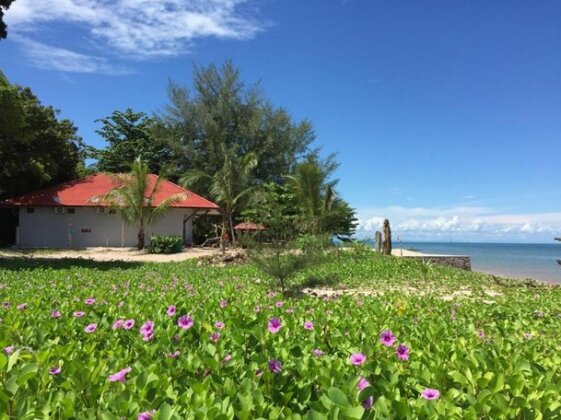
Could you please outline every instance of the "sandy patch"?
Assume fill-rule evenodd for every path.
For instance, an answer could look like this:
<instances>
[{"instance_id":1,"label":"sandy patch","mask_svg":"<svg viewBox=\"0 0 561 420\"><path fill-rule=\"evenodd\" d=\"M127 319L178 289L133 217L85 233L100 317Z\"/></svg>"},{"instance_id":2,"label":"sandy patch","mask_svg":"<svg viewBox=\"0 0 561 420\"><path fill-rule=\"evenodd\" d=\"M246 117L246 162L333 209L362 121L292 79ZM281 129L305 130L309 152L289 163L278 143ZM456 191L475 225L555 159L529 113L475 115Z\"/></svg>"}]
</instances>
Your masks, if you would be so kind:
<instances>
[{"instance_id":1,"label":"sandy patch","mask_svg":"<svg viewBox=\"0 0 561 420\"><path fill-rule=\"evenodd\" d=\"M145 250L140 251L135 248L114 248L97 247L80 250L0 250L0 258L5 257L15 258L51 259L80 258L98 261L115 261L138 262L174 262L203 257L222 255L222 251L216 248L188 248L177 254L148 254ZM226 250L227 254L238 251Z\"/></svg>"}]
</instances>

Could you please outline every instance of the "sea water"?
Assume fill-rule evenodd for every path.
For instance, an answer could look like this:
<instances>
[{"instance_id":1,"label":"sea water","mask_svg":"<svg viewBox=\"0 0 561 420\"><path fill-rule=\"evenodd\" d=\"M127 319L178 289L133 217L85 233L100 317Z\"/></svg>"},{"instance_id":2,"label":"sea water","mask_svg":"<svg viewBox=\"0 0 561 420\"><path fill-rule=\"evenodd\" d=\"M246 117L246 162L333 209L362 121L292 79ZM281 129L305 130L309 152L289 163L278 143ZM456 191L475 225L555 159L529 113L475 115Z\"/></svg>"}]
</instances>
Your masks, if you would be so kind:
<instances>
[{"instance_id":1,"label":"sea water","mask_svg":"<svg viewBox=\"0 0 561 420\"><path fill-rule=\"evenodd\" d=\"M403 242L403 249L409 249L428 254L457 255L466 255L471 258L472 270L513 278L532 279L556 283L561 283L561 266L556 261L561 258L561 243L543 244L483 243L452 243L430 242ZM394 249L399 249L399 243L393 242ZM367 240L368 245L372 245L373 241Z\"/></svg>"}]
</instances>

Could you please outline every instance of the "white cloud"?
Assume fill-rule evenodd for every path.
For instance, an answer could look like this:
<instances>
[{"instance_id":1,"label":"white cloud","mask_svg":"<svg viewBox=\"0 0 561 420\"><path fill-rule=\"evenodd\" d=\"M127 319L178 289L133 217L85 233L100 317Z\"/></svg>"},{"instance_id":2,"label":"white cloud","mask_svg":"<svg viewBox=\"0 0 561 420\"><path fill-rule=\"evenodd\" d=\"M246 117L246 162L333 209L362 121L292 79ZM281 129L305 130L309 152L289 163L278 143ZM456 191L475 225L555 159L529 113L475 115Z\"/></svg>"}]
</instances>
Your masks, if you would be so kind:
<instances>
[{"instance_id":1,"label":"white cloud","mask_svg":"<svg viewBox=\"0 0 561 420\"><path fill-rule=\"evenodd\" d=\"M59 24L70 24L86 30L90 42L83 46L92 48L96 46L104 54L110 52L121 57L144 59L178 55L189 50L197 39L211 37L225 39L249 39L263 29L263 25L255 18L257 12L251 7L254 0L17 0L11 7L6 17L12 33L32 38L34 34L43 34L50 23L54 29ZM65 58L74 55L70 60L82 63L86 61L81 53L66 50Z\"/></svg>"},{"instance_id":2,"label":"white cloud","mask_svg":"<svg viewBox=\"0 0 561 420\"><path fill-rule=\"evenodd\" d=\"M57 70L76 73L93 73L113 75L131 74L131 70L111 64L106 58L77 53L66 49L54 47L48 45L33 41L24 37L16 36L15 39L22 44L25 48L24 52L29 58L33 64L40 68L51 70Z\"/></svg>"},{"instance_id":3,"label":"white cloud","mask_svg":"<svg viewBox=\"0 0 561 420\"><path fill-rule=\"evenodd\" d=\"M489 208L464 206L441 208L408 208L397 206L391 206L386 208L372 209L359 209L359 227L357 233L359 237L372 237L375 230L381 230L381 225L384 218L390 219L392 226L392 231L396 237L400 236L405 240L469 240L476 241L509 240L532 241L550 241L554 235L561 233L561 213L543 213L517 214L501 213Z\"/></svg>"}]
</instances>

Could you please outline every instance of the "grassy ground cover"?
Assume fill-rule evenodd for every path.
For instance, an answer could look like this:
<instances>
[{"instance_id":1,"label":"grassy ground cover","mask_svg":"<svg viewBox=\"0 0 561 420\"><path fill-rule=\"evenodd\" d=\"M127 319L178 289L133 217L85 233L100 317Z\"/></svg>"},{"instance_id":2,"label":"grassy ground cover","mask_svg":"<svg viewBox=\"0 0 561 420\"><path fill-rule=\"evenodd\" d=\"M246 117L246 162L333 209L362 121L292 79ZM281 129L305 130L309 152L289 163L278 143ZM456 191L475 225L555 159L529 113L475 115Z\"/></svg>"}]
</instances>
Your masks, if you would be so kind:
<instances>
[{"instance_id":1,"label":"grassy ground cover","mask_svg":"<svg viewBox=\"0 0 561 420\"><path fill-rule=\"evenodd\" d=\"M269 281L251 265L224 267L197 266L195 262L156 264L15 260L0 262L0 280L0 413L15 418L179 418L558 418L561 414L561 289L527 282L507 281L489 276L357 252L347 252L331 258L329 262L300 274L295 283L314 287L320 297L292 293L287 297L275 292ZM325 285L340 290L341 296L326 296Z\"/></svg>"}]
</instances>

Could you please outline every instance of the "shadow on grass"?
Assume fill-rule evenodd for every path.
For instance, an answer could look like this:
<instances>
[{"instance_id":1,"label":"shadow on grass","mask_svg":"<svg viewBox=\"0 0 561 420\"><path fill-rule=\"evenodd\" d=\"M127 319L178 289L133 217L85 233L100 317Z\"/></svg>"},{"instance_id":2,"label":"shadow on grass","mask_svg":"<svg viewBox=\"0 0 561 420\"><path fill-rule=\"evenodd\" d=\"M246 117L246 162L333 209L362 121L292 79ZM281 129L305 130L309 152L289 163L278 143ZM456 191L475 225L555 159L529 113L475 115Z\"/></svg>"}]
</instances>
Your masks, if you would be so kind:
<instances>
[{"instance_id":1,"label":"shadow on grass","mask_svg":"<svg viewBox=\"0 0 561 420\"><path fill-rule=\"evenodd\" d=\"M101 270L126 269L130 269L139 267L145 263L139 262L115 261L97 261L81 258L65 258L61 259L55 258L39 258L17 257L0 257L0 270L6 270L15 271L41 269L62 269L81 268Z\"/></svg>"}]
</instances>

